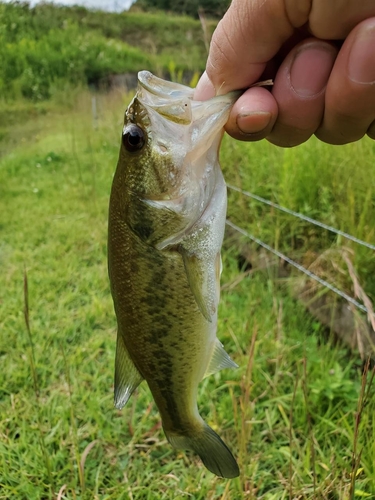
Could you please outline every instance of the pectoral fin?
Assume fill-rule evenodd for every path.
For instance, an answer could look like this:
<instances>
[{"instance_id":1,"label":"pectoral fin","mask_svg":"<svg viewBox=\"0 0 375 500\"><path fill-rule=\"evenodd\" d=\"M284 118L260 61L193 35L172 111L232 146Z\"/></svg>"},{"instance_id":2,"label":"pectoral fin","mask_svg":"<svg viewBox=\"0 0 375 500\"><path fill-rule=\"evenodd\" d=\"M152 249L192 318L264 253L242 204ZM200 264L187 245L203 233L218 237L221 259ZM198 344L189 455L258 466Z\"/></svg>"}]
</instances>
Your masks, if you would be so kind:
<instances>
[{"instance_id":1,"label":"pectoral fin","mask_svg":"<svg viewBox=\"0 0 375 500\"><path fill-rule=\"evenodd\" d=\"M205 373L204 377L208 376L221 370L227 368L238 368L238 366L230 357L219 340L216 339L212 355L209 364Z\"/></svg>"},{"instance_id":2,"label":"pectoral fin","mask_svg":"<svg viewBox=\"0 0 375 500\"><path fill-rule=\"evenodd\" d=\"M114 403L115 407L119 409L123 408L134 391L141 382L142 382L143 378L135 366L129 355L120 332L118 332L117 335L116 356L115 365L115 380Z\"/></svg>"},{"instance_id":3,"label":"pectoral fin","mask_svg":"<svg viewBox=\"0 0 375 500\"><path fill-rule=\"evenodd\" d=\"M215 262L210 259L205 259L196 254L188 252L183 249L180 250L182 256L189 285L198 306L201 312L206 319L211 322L217 310L217 306L219 301L219 287L220 265L220 254Z\"/></svg>"}]
</instances>

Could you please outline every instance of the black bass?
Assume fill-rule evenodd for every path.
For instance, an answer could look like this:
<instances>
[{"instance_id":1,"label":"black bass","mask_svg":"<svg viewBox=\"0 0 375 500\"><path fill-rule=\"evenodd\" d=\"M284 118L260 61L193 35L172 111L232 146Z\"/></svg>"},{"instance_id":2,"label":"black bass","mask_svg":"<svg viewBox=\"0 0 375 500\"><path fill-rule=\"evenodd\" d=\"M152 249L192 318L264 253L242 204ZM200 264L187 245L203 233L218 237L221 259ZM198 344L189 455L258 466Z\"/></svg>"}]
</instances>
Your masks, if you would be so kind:
<instances>
[{"instance_id":1,"label":"black bass","mask_svg":"<svg viewBox=\"0 0 375 500\"><path fill-rule=\"evenodd\" d=\"M216 337L221 265L220 251L223 238L226 213L226 187L217 159L224 126L237 93L217 97L205 102L193 101L194 89L159 79L145 70L138 74L139 84L136 95L126 111L120 154L110 197L108 253L110 283L118 325L115 370L115 407L122 408L141 381L146 380L160 412L164 431L168 440L174 447L192 450L198 454L206 467L216 475L231 478L239 475L238 464L222 439L202 420L197 408L197 389L202 378L223 368L236 367Z\"/></svg>"}]
</instances>

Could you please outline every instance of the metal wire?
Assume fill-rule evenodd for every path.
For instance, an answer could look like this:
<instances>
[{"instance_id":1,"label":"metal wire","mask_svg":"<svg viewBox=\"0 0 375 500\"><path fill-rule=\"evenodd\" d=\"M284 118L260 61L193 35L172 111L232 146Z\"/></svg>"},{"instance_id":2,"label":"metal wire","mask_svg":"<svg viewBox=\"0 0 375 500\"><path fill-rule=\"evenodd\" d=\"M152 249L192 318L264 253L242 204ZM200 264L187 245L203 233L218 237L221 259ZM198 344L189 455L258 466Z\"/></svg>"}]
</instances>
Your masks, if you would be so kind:
<instances>
[{"instance_id":1,"label":"metal wire","mask_svg":"<svg viewBox=\"0 0 375 500\"><path fill-rule=\"evenodd\" d=\"M372 250L375 250L375 245L366 242L347 233L328 225L311 218L300 213L289 209L275 203L271 201L261 197L232 185L228 184L227 183L227 187L232 190L242 193L246 196L268 205L286 213L294 216L320 227L330 231L336 234L344 237L356 243L366 247Z\"/></svg>"},{"instance_id":2,"label":"metal wire","mask_svg":"<svg viewBox=\"0 0 375 500\"><path fill-rule=\"evenodd\" d=\"M304 267L272 247L255 237L245 230L231 222L231 221L227 219L226 224L245 236L251 240L285 261L317 282L335 293L364 312L370 314L367 308L352 297L347 294L328 282L313 273Z\"/></svg>"}]
</instances>

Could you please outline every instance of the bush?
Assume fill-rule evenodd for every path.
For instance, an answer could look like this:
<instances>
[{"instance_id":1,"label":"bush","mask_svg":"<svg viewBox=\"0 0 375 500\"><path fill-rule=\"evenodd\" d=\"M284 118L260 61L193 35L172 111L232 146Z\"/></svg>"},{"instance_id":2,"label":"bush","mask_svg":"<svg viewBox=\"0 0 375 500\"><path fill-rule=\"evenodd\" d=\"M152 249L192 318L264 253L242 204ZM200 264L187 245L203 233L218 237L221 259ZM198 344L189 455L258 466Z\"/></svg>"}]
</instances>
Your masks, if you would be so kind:
<instances>
[{"instance_id":1,"label":"bush","mask_svg":"<svg viewBox=\"0 0 375 500\"><path fill-rule=\"evenodd\" d=\"M155 13L124 12L120 14L88 10L83 7L65 7L41 3L32 8L26 2L0 3L0 87L1 97L7 100L21 96L37 101L48 98L56 87L79 84L96 83L103 77L113 74L127 72L137 72L142 69L147 69L161 76L173 77L170 70L172 65L180 80L187 82L198 72L203 71L207 54L200 23L188 16L179 16ZM216 25L216 21L207 21L208 29L211 33Z\"/></svg>"}]
</instances>

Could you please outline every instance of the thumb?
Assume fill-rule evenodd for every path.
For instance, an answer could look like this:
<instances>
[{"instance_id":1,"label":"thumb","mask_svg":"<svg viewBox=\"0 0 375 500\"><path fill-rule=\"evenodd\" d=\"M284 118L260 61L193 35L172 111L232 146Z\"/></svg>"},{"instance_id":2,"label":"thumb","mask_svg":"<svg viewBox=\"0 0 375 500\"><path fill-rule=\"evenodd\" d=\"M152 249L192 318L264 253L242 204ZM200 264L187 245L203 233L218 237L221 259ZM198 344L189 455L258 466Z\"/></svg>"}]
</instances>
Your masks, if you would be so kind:
<instances>
[{"instance_id":1,"label":"thumb","mask_svg":"<svg viewBox=\"0 0 375 500\"><path fill-rule=\"evenodd\" d=\"M305 14L302 7L306 4L310 7L311 1L299 0L299 8L294 16L289 16L284 0L234 0L223 18L218 25L212 37L206 68L206 75L197 87L195 98L200 99L208 98L210 93L224 94L230 91L247 88L258 79L263 72L267 63L279 50L285 41L290 38L296 28L302 26L308 19L309 9L307 5ZM212 85L207 82L207 76Z\"/></svg>"}]
</instances>

